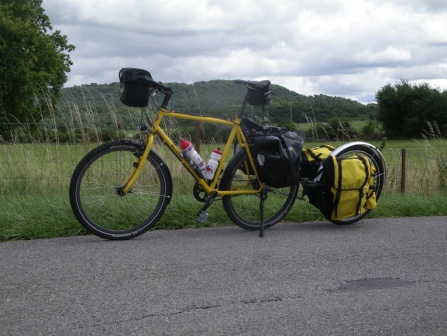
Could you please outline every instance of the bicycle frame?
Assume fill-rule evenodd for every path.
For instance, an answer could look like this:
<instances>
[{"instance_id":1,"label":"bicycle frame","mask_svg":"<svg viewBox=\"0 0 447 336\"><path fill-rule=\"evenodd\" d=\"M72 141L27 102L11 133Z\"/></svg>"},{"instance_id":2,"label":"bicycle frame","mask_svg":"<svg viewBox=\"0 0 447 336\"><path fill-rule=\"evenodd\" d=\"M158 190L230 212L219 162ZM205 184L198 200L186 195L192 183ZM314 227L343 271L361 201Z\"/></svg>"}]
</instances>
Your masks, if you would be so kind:
<instances>
[{"instance_id":1,"label":"bicycle frame","mask_svg":"<svg viewBox=\"0 0 447 336\"><path fill-rule=\"evenodd\" d=\"M191 115L173 111L169 111L161 106L158 110L155 118L151 125L149 134L145 140L144 150L135 163L130 174L120 189L120 194L124 195L130 190L132 186L138 178L142 170L153 144L155 135L158 135L163 142L188 171L204 190L207 195L214 192L219 196L246 194L257 194L263 189L263 185L258 178L259 188L251 190L237 190L223 191L218 189L217 184L218 180L235 139L236 138L241 148L246 148L249 164L258 177L257 171L245 137L240 127L241 117L237 116L235 120L227 120L214 117L208 117ZM222 153L222 157L220 161L212 181L208 183L196 173L187 160L181 156L181 152L177 146L163 130L160 125L164 118L170 118L183 119L200 122L231 126L232 128Z\"/></svg>"}]
</instances>

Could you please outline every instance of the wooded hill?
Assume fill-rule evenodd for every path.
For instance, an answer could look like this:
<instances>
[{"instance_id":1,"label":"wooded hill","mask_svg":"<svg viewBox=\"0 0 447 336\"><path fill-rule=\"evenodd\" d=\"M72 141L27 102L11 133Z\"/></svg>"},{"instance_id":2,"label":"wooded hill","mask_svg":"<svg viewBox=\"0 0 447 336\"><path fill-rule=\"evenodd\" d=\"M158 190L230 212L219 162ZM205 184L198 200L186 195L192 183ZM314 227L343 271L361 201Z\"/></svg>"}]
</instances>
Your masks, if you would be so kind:
<instances>
[{"instance_id":1,"label":"wooded hill","mask_svg":"<svg viewBox=\"0 0 447 336\"><path fill-rule=\"evenodd\" d=\"M332 119L348 120L360 120L375 119L376 113L376 108L373 104L367 106L353 100L339 97L332 97L324 95L305 96L289 90L284 87L272 84L272 105L268 106L265 110L250 108L247 115L252 118L263 118L267 117L275 124L291 120L296 123L303 123L310 121L321 123L326 122ZM246 91L245 86L236 84L230 80L213 80L197 82L193 84L171 83L165 83L172 87L174 94L170 102L170 110L194 114L233 118L238 110ZM114 109L123 120L121 122L126 122L126 116L134 113L129 113L129 108L119 101L119 82L109 84L93 84L70 87L63 90L63 97L60 102L60 107L77 106L81 111L86 107L101 114L110 114L110 110ZM160 103L163 95L159 94L154 97L156 102ZM101 123L109 124L105 117L99 116Z\"/></svg>"}]
</instances>

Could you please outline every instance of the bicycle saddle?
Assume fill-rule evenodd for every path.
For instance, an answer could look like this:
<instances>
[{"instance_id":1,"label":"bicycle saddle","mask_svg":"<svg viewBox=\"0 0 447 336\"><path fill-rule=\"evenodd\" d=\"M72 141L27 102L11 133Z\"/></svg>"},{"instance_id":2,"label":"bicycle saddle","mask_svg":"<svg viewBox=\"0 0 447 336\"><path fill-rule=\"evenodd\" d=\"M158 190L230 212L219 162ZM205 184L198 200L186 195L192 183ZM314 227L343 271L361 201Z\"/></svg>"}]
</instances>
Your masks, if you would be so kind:
<instances>
[{"instance_id":1,"label":"bicycle saddle","mask_svg":"<svg viewBox=\"0 0 447 336\"><path fill-rule=\"evenodd\" d=\"M246 85L250 88L256 90L267 90L269 87L271 83L269 80L255 81L238 80L240 79L232 81L237 84L242 84Z\"/></svg>"}]
</instances>

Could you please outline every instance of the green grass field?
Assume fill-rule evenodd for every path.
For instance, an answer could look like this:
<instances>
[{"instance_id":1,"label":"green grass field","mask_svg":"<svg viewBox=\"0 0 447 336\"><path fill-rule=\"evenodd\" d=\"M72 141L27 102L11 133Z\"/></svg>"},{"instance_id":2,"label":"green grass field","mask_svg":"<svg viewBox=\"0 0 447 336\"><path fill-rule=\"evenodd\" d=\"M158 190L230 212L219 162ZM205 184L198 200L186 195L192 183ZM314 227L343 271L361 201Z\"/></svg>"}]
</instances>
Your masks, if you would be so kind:
<instances>
[{"instance_id":1,"label":"green grass field","mask_svg":"<svg viewBox=\"0 0 447 336\"><path fill-rule=\"evenodd\" d=\"M19 144L15 143L7 144L3 142L0 146L0 240L17 239L29 239L68 236L86 233L72 214L68 199L68 187L72 172L78 162L95 144L82 144L72 145L48 143ZM387 141L383 150L388 166L387 186L378 207L367 218L384 217L447 215L447 195L446 191L447 169L447 153L444 139L439 139L427 140ZM204 226L197 221L196 214L201 205L192 196L193 180L179 163L173 160L171 154L166 148L157 146L157 150L165 159L174 178L174 195L173 200L157 228L170 229L196 227ZM305 201L298 201L285 220L296 222L303 222L323 220L319 212ZM209 210L210 215L207 226L232 225L218 201ZM407 150L406 177L406 194L401 194L401 152L403 147ZM201 154L205 159L215 145L201 145ZM326 142L306 143L307 147L312 147ZM382 141L376 141L375 145L380 146ZM335 147L342 144L331 142Z\"/></svg>"}]
</instances>

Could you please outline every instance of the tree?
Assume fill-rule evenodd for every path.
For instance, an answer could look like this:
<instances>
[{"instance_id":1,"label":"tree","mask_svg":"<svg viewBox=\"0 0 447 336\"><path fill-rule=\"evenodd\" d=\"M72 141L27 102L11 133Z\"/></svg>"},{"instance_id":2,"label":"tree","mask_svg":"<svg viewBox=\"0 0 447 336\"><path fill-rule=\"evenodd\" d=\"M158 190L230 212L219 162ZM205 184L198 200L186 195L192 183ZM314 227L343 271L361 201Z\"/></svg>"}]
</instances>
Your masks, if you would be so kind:
<instances>
[{"instance_id":1,"label":"tree","mask_svg":"<svg viewBox=\"0 0 447 336\"><path fill-rule=\"evenodd\" d=\"M67 53L73 51L75 47L67 43L67 38L57 30L50 34L52 27L48 16L44 14L44 10L41 6L42 0L2 0L0 7L0 108L0 135L7 139L14 124L32 123L39 116L48 114L48 99L53 103L58 97L63 84L68 80L65 73L70 71L71 59Z\"/></svg>"},{"instance_id":2,"label":"tree","mask_svg":"<svg viewBox=\"0 0 447 336\"><path fill-rule=\"evenodd\" d=\"M426 130L427 126L427 122L437 124L441 133L447 132L447 91L442 92L438 89L431 88L427 83L423 83L416 85L411 85L406 80L401 80L394 85L388 84L383 87L376 93L376 97L379 107L377 117L378 121L382 123L386 137L401 137L405 138L418 136Z\"/></svg>"}]
</instances>

